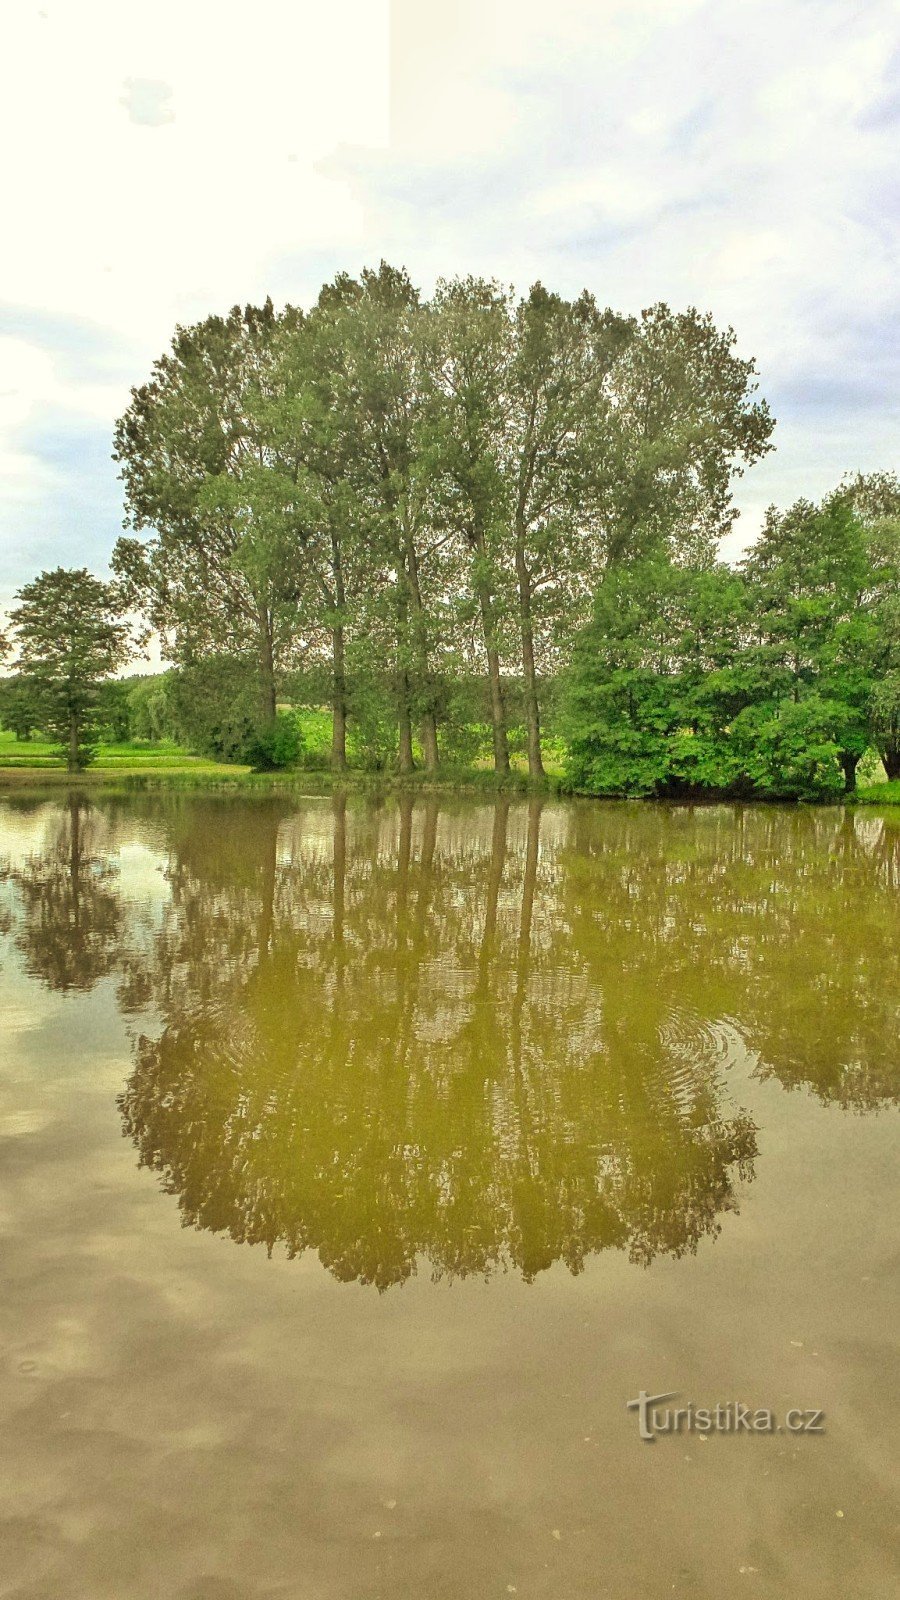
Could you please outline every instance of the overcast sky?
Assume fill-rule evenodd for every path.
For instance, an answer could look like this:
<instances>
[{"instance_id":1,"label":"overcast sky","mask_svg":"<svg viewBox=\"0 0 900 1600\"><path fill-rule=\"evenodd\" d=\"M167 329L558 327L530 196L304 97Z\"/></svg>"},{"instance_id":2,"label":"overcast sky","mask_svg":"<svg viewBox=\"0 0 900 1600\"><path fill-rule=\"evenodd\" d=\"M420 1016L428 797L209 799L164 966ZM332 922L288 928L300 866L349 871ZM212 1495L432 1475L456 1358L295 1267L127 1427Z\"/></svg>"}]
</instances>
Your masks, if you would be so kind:
<instances>
[{"instance_id":1,"label":"overcast sky","mask_svg":"<svg viewBox=\"0 0 900 1600\"><path fill-rule=\"evenodd\" d=\"M659 299L698 306L736 329L741 353L757 358L763 392L777 417L776 451L738 485L742 514L730 551L753 539L766 503L822 494L848 470L898 466L897 237L900 99L900 12L890 0L415 0L342 0L330 10L318 0L44 0L4 0L1 102L5 241L0 260L0 610L20 584L48 565L87 565L102 574L121 523L121 497L109 446L114 421L179 322L266 296L309 303L325 277L387 257L428 290L437 274L475 271L526 287L535 277L568 294L588 286L602 302L632 312Z\"/></svg>"}]
</instances>

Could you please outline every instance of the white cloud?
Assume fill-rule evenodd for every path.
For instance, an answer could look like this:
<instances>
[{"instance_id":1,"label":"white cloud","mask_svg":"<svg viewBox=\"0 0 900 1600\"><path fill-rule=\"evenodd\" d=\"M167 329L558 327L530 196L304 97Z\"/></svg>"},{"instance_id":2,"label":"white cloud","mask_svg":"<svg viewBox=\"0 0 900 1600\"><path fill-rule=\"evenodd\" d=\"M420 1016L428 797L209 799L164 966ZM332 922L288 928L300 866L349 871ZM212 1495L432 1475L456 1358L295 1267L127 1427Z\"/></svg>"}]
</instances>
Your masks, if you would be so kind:
<instances>
[{"instance_id":1,"label":"white cloud","mask_svg":"<svg viewBox=\"0 0 900 1600\"><path fill-rule=\"evenodd\" d=\"M127 78L121 100L131 121L137 125L156 127L175 120L175 113L172 104L172 87L162 80L140 78Z\"/></svg>"},{"instance_id":2,"label":"white cloud","mask_svg":"<svg viewBox=\"0 0 900 1600\"><path fill-rule=\"evenodd\" d=\"M103 0L48 4L46 20L25 0L7 0L0 101L6 243L0 276L7 334L0 388L0 454L12 468L6 508L0 507L0 600L57 545L98 567L116 534L118 492L108 446L115 415L180 321L266 294L308 300L326 276L385 256L403 262L426 288L439 273L476 270L524 285L538 276L568 292L588 284L602 300L631 311L660 298L701 305L738 330L742 351L755 354L779 420L777 453L744 479L738 493L753 532L766 499L819 494L848 468L896 464L896 232L897 25L891 0L855 7L831 0L554 0L462 0L440 7L409 0L347 0L331 12L312 0L258 0L256 5Z\"/></svg>"}]
</instances>

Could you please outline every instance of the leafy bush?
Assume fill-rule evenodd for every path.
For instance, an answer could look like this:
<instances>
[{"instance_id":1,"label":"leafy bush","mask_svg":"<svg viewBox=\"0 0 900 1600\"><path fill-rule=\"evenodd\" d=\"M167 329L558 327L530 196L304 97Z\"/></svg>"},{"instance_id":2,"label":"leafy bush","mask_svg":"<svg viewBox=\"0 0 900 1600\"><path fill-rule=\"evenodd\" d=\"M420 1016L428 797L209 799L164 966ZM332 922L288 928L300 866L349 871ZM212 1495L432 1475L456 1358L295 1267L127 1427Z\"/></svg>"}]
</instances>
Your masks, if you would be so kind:
<instances>
[{"instance_id":1,"label":"leafy bush","mask_svg":"<svg viewBox=\"0 0 900 1600\"><path fill-rule=\"evenodd\" d=\"M257 749L258 711L258 687L253 663L222 654L209 657L189 667L180 668L170 673L167 697L174 735L180 742L198 753L233 762L252 762Z\"/></svg>"},{"instance_id":2,"label":"leafy bush","mask_svg":"<svg viewBox=\"0 0 900 1600\"><path fill-rule=\"evenodd\" d=\"M257 731L247 748L247 758L256 770L281 770L297 765L302 749L302 739L296 716L291 712L279 711L274 722L270 727Z\"/></svg>"}]
</instances>

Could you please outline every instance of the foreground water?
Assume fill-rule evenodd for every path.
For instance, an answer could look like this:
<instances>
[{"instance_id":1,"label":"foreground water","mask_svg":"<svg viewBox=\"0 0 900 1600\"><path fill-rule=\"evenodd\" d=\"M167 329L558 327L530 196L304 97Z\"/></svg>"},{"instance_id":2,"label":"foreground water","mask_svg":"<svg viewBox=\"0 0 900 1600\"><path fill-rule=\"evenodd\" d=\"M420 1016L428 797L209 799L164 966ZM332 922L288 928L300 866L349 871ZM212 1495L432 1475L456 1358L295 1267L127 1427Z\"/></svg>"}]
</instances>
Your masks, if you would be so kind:
<instances>
[{"instance_id":1,"label":"foreground water","mask_svg":"<svg viewBox=\"0 0 900 1600\"><path fill-rule=\"evenodd\" d=\"M895 1360L900 826L848 811L586 805L138 797L7 803L0 809L2 1366L0 1370L0 1594L31 1600L181 1600L541 1597L840 1597L894 1594L890 1371ZM772 1411L776 1432L679 1430L642 1443L631 1401L643 1390L706 1409L735 1402ZM810 1434L786 1429L792 1407L825 1414Z\"/></svg>"}]
</instances>

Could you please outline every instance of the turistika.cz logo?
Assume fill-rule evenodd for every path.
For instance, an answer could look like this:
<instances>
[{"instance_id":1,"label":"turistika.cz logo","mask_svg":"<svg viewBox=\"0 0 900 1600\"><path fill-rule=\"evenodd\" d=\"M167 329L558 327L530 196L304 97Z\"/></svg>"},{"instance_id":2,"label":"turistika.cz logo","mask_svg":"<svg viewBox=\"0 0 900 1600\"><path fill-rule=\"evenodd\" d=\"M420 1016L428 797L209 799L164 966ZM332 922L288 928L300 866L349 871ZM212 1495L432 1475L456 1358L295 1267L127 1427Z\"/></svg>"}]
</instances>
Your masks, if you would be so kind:
<instances>
[{"instance_id":1,"label":"turistika.cz logo","mask_svg":"<svg viewBox=\"0 0 900 1600\"><path fill-rule=\"evenodd\" d=\"M698 1433L702 1435L713 1433L812 1434L824 1433L824 1411L812 1408L789 1408L782 1421L776 1412L768 1408L755 1408L738 1401L718 1402L712 1407L697 1407L691 1402L684 1406L670 1407L662 1403L678 1398L678 1391L655 1394L641 1390L637 1398L627 1402L627 1409L637 1411L639 1437L646 1442L654 1442L659 1434Z\"/></svg>"}]
</instances>

